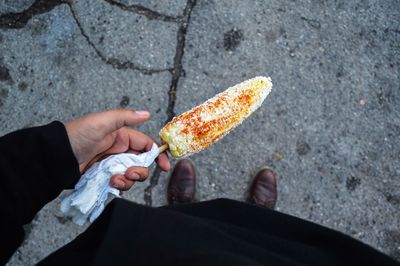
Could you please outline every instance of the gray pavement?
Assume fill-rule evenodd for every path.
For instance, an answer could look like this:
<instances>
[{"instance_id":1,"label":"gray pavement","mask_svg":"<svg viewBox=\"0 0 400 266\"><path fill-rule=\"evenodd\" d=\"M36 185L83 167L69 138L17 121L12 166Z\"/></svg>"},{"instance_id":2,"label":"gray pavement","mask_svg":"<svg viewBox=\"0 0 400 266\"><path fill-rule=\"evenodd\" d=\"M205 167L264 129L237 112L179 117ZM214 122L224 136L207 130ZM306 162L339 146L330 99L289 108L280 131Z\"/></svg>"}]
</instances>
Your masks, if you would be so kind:
<instances>
[{"instance_id":1,"label":"gray pavement","mask_svg":"<svg viewBox=\"0 0 400 266\"><path fill-rule=\"evenodd\" d=\"M400 13L399 0L319 1L315 0L287 1L187 1L100 0L90 1L78 0L20 1L0 0L0 135L25 127L44 124L56 119L64 121L92 112L119 107L150 110L153 115L152 121L137 127L157 139L158 131L166 121L232 85L258 75L271 75L274 85L273 90L262 107L240 127L211 148L191 157L198 169L198 198L203 200L221 197L243 200L248 185L258 168L264 165L272 166L279 174L279 195L278 210L342 231L400 260ZM85 229L75 225L59 213L56 199L45 207L27 228L27 238L8 265L31 265L71 240ZM165 191L168 175L153 169L151 176L146 182L137 185L122 196L136 202L156 206L165 204Z\"/></svg>"}]
</instances>

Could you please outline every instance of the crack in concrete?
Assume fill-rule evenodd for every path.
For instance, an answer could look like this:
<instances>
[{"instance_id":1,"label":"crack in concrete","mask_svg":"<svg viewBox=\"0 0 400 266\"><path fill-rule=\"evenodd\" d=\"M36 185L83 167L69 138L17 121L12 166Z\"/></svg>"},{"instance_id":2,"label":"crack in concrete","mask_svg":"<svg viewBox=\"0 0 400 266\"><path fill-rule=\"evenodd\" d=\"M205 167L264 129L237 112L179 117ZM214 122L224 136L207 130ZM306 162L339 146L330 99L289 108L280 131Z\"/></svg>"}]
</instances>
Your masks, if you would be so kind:
<instances>
[{"instance_id":1,"label":"crack in concrete","mask_svg":"<svg viewBox=\"0 0 400 266\"><path fill-rule=\"evenodd\" d=\"M160 20L166 22L175 22L177 23L181 21L184 16L177 16L177 17L166 15L142 6L140 5L126 5L122 3L112 0L103 0L105 1L111 5L115 6L123 10L135 13L144 16L150 20Z\"/></svg>"},{"instance_id":2,"label":"crack in concrete","mask_svg":"<svg viewBox=\"0 0 400 266\"><path fill-rule=\"evenodd\" d=\"M180 78L184 72L182 61L183 58L186 39L186 35L191 16L192 10L196 4L197 0L188 0L183 14L184 20L180 22L179 28L177 34L177 41L176 52L174 58L174 66L172 72L172 77L168 93L168 106L166 111L167 117L166 123L168 123L175 115L174 109L176 100L176 95L178 83ZM158 165L150 178L150 182L149 186L145 188L144 199L145 205L152 206L152 190L158 183L159 178L161 172Z\"/></svg>"},{"instance_id":3,"label":"crack in concrete","mask_svg":"<svg viewBox=\"0 0 400 266\"><path fill-rule=\"evenodd\" d=\"M166 122L169 122L175 115L174 108L176 100L176 93L179 80L181 76L184 72L182 64L182 59L183 59L186 37L187 29L190 21L191 15L192 10L196 4L196 0L188 0L184 13L187 16L186 21L181 22L177 35L177 44L176 51L174 59L174 67L172 71L172 78L168 94L169 96L167 109L166 113L168 117Z\"/></svg>"},{"instance_id":4,"label":"crack in concrete","mask_svg":"<svg viewBox=\"0 0 400 266\"><path fill-rule=\"evenodd\" d=\"M19 29L24 27L32 17L41 14L51 11L53 9L57 6L68 2L68 0L36 0L30 7L21 12L15 13L6 13L0 16L0 29Z\"/></svg>"},{"instance_id":5,"label":"crack in concrete","mask_svg":"<svg viewBox=\"0 0 400 266\"><path fill-rule=\"evenodd\" d=\"M23 11L18 13L7 13L0 16L0 29L20 29L24 27L32 17L41 14L43 14L52 10L57 6L63 4L67 4L71 11L73 17L82 35L90 46L94 49L95 53L99 56L102 61L116 69L121 70L125 70L129 69L137 71L145 75L151 75L157 73L174 70L171 68L155 69L151 69L139 66L128 60L122 60L115 58L108 58L102 54L86 33L83 28L72 5L73 5L72 0L36 0L30 7ZM172 21L176 22L179 21L179 17L170 17L151 10L137 5L133 6L125 6L112 0L104 0L111 4L119 6L123 9L133 11L150 19L159 19L165 21Z\"/></svg>"},{"instance_id":6,"label":"crack in concrete","mask_svg":"<svg viewBox=\"0 0 400 266\"><path fill-rule=\"evenodd\" d=\"M80 31L80 32L87 42L93 49L99 58L105 63L112 66L113 68L121 70L125 70L129 69L137 71L145 75L151 75L157 73L168 71L172 71L172 68L156 69L150 69L135 65L134 63L128 60L123 61L114 57L108 58L104 55L100 51L86 33L82 26L74 9L73 4L68 3L71 13Z\"/></svg>"}]
</instances>

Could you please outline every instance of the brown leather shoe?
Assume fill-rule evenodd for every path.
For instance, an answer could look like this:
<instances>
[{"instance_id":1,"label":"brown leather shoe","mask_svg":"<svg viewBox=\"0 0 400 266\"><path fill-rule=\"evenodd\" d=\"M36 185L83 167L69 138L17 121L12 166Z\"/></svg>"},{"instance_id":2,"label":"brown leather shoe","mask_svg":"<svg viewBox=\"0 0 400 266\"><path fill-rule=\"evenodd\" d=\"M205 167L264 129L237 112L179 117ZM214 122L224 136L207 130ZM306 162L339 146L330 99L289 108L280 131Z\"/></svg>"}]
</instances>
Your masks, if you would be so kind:
<instances>
[{"instance_id":1,"label":"brown leather shoe","mask_svg":"<svg viewBox=\"0 0 400 266\"><path fill-rule=\"evenodd\" d=\"M255 177L251 186L250 191L248 202L253 204L271 209L274 209L277 199L277 177L276 173L271 170L272 169L266 167L260 170Z\"/></svg>"},{"instance_id":2,"label":"brown leather shoe","mask_svg":"<svg viewBox=\"0 0 400 266\"><path fill-rule=\"evenodd\" d=\"M176 164L169 181L167 192L168 204L184 203L188 203L195 202L196 173L193 165L191 161L186 159L182 159Z\"/></svg>"}]
</instances>

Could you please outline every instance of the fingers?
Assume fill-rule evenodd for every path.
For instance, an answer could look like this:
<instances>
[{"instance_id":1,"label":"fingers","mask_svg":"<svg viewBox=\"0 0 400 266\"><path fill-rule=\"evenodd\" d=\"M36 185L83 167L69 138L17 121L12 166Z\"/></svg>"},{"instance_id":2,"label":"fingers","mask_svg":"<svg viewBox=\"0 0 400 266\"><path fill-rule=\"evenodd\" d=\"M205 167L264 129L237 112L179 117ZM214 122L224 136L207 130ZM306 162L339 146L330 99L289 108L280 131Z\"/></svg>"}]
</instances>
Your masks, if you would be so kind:
<instances>
[{"instance_id":1,"label":"fingers","mask_svg":"<svg viewBox=\"0 0 400 266\"><path fill-rule=\"evenodd\" d=\"M150 150L154 141L150 137L143 133L133 129L126 127L124 127L114 132L115 136L114 142L111 147L104 152L105 154L109 154L125 152L129 150L138 151L136 152L146 151Z\"/></svg>"},{"instance_id":2,"label":"fingers","mask_svg":"<svg viewBox=\"0 0 400 266\"><path fill-rule=\"evenodd\" d=\"M139 131L129 128L124 128L120 130L123 131L123 134L127 134L129 141L129 149L137 151L146 151L150 150L152 146L155 141L152 138L145 134Z\"/></svg>"},{"instance_id":3,"label":"fingers","mask_svg":"<svg viewBox=\"0 0 400 266\"><path fill-rule=\"evenodd\" d=\"M118 131L121 131L122 135L122 136L127 135L129 139L129 149L136 151L146 151L150 150L152 146L155 142L153 139L141 132L128 128L122 128ZM158 157L156 161L162 171L169 171L171 167L170 162L168 156L166 152L162 152Z\"/></svg>"},{"instance_id":4,"label":"fingers","mask_svg":"<svg viewBox=\"0 0 400 266\"><path fill-rule=\"evenodd\" d=\"M125 173L124 175L118 174L112 176L110 180L110 185L120 190L125 191L130 189L136 181L140 182L146 180L149 174L148 168L146 167L130 167Z\"/></svg>"},{"instance_id":5,"label":"fingers","mask_svg":"<svg viewBox=\"0 0 400 266\"><path fill-rule=\"evenodd\" d=\"M120 109L91 114L69 122L65 124L70 141L75 155L80 165L80 170L82 173L95 162L108 155L112 154L116 154L129 151L140 152L149 151L155 142L148 136L136 130L126 127L132 125L144 122L150 118L150 114L146 111L136 111ZM162 171L168 171L170 168L170 163L166 153L161 153L156 160L156 161ZM115 180L122 188L124 180Z\"/></svg>"},{"instance_id":6,"label":"fingers","mask_svg":"<svg viewBox=\"0 0 400 266\"><path fill-rule=\"evenodd\" d=\"M132 181L144 181L148 176L149 172L147 167L137 167L136 166L128 168L124 175L125 178Z\"/></svg>"},{"instance_id":7,"label":"fingers","mask_svg":"<svg viewBox=\"0 0 400 266\"><path fill-rule=\"evenodd\" d=\"M111 154L116 154L124 152L130 152L136 154L146 151L150 150L154 142L150 137L140 132L133 129L127 128L122 128L117 131L118 134L113 144L110 148L103 152L97 155L91 160L83 171L83 172L95 162L100 160L105 157ZM171 167L169 159L167 153L163 152L157 157L156 162L162 171L169 171Z\"/></svg>"},{"instance_id":8,"label":"fingers","mask_svg":"<svg viewBox=\"0 0 400 266\"><path fill-rule=\"evenodd\" d=\"M102 133L105 135L113 132L125 126L129 126L142 123L150 118L150 113L146 111L137 111L122 109L113 110L91 114L85 117L86 119L91 121L91 124L95 127Z\"/></svg>"},{"instance_id":9,"label":"fingers","mask_svg":"<svg viewBox=\"0 0 400 266\"><path fill-rule=\"evenodd\" d=\"M129 180L124 177L123 175L119 174L112 176L110 180L110 184L111 186L123 191L129 190L133 185L134 183L134 181Z\"/></svg>"},{"instance_id":10,"label":"fingers","mask_svg":"<svg viewBox=\"0 0 400 266\"><path fill-rule=\"evenodd\" d=\"M170 163L169 158L166 152L164 152L160 154L156 160L156 164L157 163L161 170L166 172L170 170L171 167Z\"/></svg>"}]
</instances>

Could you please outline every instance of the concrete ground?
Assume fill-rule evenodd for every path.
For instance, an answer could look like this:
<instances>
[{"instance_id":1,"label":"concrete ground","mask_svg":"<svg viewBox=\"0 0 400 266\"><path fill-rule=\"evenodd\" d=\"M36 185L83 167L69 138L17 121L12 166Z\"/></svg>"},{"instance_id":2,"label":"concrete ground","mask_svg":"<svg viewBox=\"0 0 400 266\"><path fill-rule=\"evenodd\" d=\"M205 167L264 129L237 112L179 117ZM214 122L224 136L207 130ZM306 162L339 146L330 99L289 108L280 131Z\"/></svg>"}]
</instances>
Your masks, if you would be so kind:
<instances>
[{"instance_id":1,"label":"concrete ground","mask_svg":"<svg viewBox=\"0 0 400 266\"><path fill-rule=\"evenodd\" d=\"M44 124L56 119L64 121L92 112L119 107L151 110L152 120L138 128L157 139L159 129L172 117L200 103L232 85L258 75L271 75L274 85L273 90L262 107L238 129L210 148L191 157L197 167L199 177L198 198L202 200L223 197L244 200L246 189L257 169L264 165L272 166L279 175L279 211L319 223L346 233L400 260L400 4L398 0L340 0L330 1L312 0L224 1L188 0L163 1L127 0L0 0L0 135L21 128ZM47 205L27 228L27 239L10 261L8 265L31 265L71 240L84 229L61 215L57 208L59 198ZM165 191L168 175L153 169L150 179L122 195L132 201L154 206L165 205Z\"/></svg>"}]
</instances>

